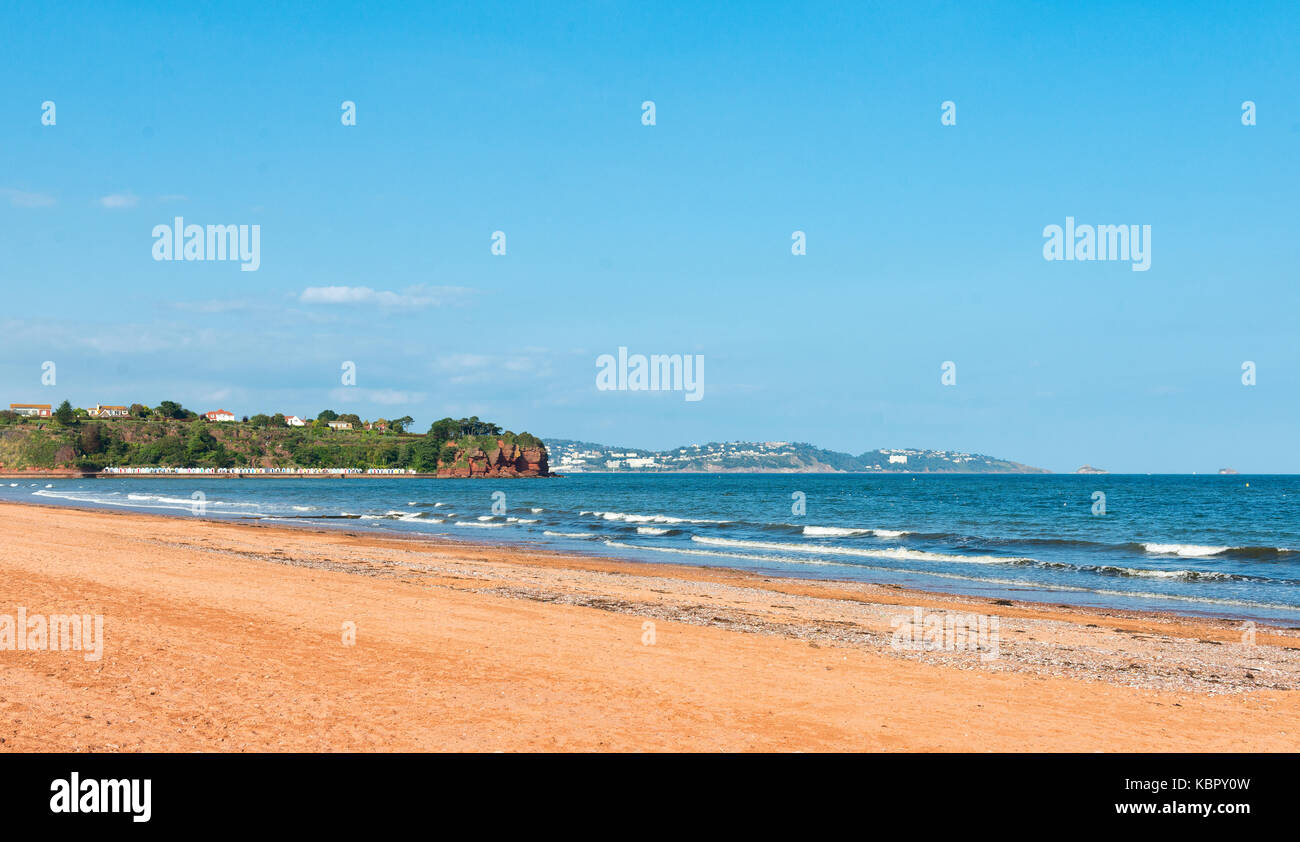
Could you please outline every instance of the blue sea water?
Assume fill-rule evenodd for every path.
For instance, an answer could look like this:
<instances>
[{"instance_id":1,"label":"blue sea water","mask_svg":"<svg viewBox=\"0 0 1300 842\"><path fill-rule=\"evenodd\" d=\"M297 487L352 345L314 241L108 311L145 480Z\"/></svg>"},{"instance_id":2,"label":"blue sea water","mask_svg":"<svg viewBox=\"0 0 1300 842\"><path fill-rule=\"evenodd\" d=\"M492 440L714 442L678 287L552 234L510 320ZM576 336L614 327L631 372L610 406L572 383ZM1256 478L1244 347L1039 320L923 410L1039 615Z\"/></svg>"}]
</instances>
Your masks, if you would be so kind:
<instances>
[{"instance_id":1,"label":"blue sea water","mask_svg":"<svg viewBox=\"0 0 1300 842\"><path fill-rule=\"evenodd\" d=\"M196 491L204 495L202 516L451 536L460 539L531 545L643 561L740 568L774 576L859 580L973 595L1262 620L1300 626L1300 476L953 475L724 475L578 475L561 478L504 480L362 479L214 479L189 477L0 481L0 500L121 508L193 518ZM1105 515L1094 514L1094 491L1105 494ZM795 493L804 495L806 514L794 513ZM495 492L504 492L504 512L493 510Z\"/></svg>"}]
</instances>

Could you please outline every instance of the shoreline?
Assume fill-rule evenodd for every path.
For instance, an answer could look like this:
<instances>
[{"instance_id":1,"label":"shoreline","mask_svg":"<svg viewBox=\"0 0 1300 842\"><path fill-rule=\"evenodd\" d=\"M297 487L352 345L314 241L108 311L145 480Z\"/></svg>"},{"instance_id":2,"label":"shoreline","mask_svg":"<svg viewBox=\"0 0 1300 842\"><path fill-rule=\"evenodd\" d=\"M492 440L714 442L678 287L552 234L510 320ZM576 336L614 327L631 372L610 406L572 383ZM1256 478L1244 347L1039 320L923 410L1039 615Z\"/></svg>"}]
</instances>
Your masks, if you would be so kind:
<instances>
[{"instance_id":1,"label":"shoreline","mask_svg":"<svg viewBox=\"0 0 1300 842\"><path fill-rule=\"evenodd\" d=\"M58 512L68 510L92 514L201 523L315 535L343 535L363 541L367 538L388 542L407 543L433 551L457 549L511 555L518 554L572 562L582 560L609 572L633 575L645 572L671 577L676 571L697 571L700 575L810 586L834 586L914 595L918 599L949 602L969 606L987 605L1010 606L1018 610L1051 613L1071 612L1090 616L1166 622L1202 623L1239 632L1242 619L1198 614L1187 614L1169 610L1072 605L1047 601L989 597L840 578L807 578L785 574L761 573L733 566L628 560L592 551L568 550L517 543L397 531L380 526L354 526L347 523L319 524L275 522L265 523L263 518L196 516L178 512L158 514L127 509L66 503L54 504L0 500L0 512L6 505ZM1300 625L1290 626L1277 622L1253 621L1258 628L1284 635L1295 631L1296 644L1300 646Z\"/></svg>"},{"instance_id":2,"label":"shoreline","mask_svg":"<svg viewBox=\"0 0 1300 842\"><path fill-rule=\"evenodd\" d=\"M1116 604L1104 597L1105 591L1095 591L1096 599L1080 598L1077 589L1054 590L1050 583L997 587L976 588L946 587L932 581L930 587L894 582L882 577L819 576L782 570L765 571L727 561L717 564L699 564L683 553L676 562L659 562L650 551L627 553L546 542L532 535L509 540L487 536L453 535L440 531L435 534L406 531L366 522L367 516L344 513L339 515L236 515L233 511L223 517L212 513L198 515L186 510L140 505L92 505L76 502L54 504L0 499L0 503L74 509L90 512L130 513L188 520L203 519L221 523L255 523L264 519L287 529L353 530L390 537L454 542L503 551L533 550L648 565L667 564L671 566L756 573L766 576L799 580L857 583L894 588L931 595L979 600L984 598L1092 611L1126 611L1142 615L1261 624L1278 628L1300 628L1300 608L1283 604L1234 602L1214 596L1198 598L1155 593L1111 594L1143 603L1135 606ZM1180 602L1179 608L1158 607L1161 602ZM1035 591L1035 598L1017 596L1016 591ZM926 576L924 571L904 571ZM552 545L539 549L537 542Z\"/></svg>"},{"instance_id":3,"label":"shoreline","mask_svg":"<svg viewBox=\"0 0 1300 842\"><path fill-rule=\"evenodd\" d=\"M489 546L429 537L162 516L9 502L0 507L0 533L9 548L0 560L0 612L83 612L105 616L103 660L90 662L72 652L0 651L0 751L576 750L1296 751L1300 740L1300 630L1258 626L1251 646L1233 622L1126 610L1096 610L922 592L854 582L776 578L739 570L622 561L525 547ZM943 617L978 614L999 619L997 659L986 661L973 651L899 649L891 643L898 617L918 610ZM355 646L341 642L340 627L355 622Z\"/></svg>"}]
</instances>

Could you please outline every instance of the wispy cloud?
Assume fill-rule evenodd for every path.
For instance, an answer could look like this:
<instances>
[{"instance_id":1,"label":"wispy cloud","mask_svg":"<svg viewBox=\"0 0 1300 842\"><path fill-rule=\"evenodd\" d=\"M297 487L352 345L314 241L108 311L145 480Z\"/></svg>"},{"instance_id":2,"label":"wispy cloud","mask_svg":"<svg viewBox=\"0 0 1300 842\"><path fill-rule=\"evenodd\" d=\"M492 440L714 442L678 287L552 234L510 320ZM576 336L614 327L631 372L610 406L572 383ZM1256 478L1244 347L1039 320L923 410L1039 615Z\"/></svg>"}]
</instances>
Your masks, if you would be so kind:
<instances>
[{"instance_id":1,"label":"wispy cloud","mask_svg":"<svg viewBox=\"0 0 1300 842\"><path fill-rule=\"evenodd\" d=\"M11 206L17 208L30 208L49 207L54 205L58 202L54 197L44 193L28 192L10 188L0 189L0 195L8 199Z\"/></svg>"},{"instance_id":2,"label":"wispy cloud","mask_svg":"<svg viewBox=\"0 0 1300 842\"><path fill-rule=\"evenodd\" d=\"M405 309L435 307L462 301L475 291L466 287L418 285L399 291L377 290L367 286L333 286L309 287L303 290L299 297L300 303L331 305L364 305Z\"/></svg>"},{"instance_id":3,"label":"wispy cloud","mask_svg":"<svg viewBox=\"0 0 1300 842\"><path fill-rule=\"evenodd\" d=\"M425 393L390 389L365 389L354 387L339 387L332 390L329 394L330 400L341 405L360 403L371 403L385 405L396 405L417 404L423 402L426 397Z\"/></svg>"},{"instance_id":4,"label":"wispy cloud","mask_svg":"<svg viewBox=\"0 0 1300 842\"><path fill-rule=\"evenodd\" d=\"M533 348L524 353L482 354L462 352L438 355L432 362L432 369L447 378L447 383L460 385L498 381L507 375L526 375L530 377L548 377L552 374L551 353L545 349Z\"/></svg>"},{"instance_id":5,"label":"wispy cloud","mask_svg":"<svg viewBox=\"0 0 1300 842\"><path fill-rule=\"evenodd\" d=\"M103 207L109 209L123 209L132 208L138 205L139 201L139 197L129 193L121 193L117 194L112 194L101 197L97 202Z\"/></svg>"},{"instance_id":6,"label":"wispy cloud","mask_svg":"<svg viewBox=\"0 0 1300 842\"><path fill-rule=\"evenodd\" d=\"M211 299L199 301L177 302L171 304L175 309L190 312L208 314L215 314L233 312L243 312L255 309L253 302L243 299Z\"/></svg>"}]
</instances>

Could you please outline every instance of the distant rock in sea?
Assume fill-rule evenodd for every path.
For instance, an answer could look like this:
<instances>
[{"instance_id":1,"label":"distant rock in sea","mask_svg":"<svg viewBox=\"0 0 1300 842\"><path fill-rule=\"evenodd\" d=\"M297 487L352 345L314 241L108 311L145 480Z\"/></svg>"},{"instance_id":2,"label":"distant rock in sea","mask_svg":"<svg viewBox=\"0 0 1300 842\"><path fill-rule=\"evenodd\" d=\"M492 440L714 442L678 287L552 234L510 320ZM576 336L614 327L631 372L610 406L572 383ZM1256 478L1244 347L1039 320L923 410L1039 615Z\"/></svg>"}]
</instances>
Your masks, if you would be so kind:
<instances>
[{"instance_id":1,"label":"distant rock in sea","mask_svg":"<svg viewBox=\"0 0 1300 842\"><path fill-rule=\"evenodd\" d=\"M1080 474L1104 474L1109 473L1105 470L1088 465L1084 465L1076 470L1075 473Z\"/></svg>"},{"instance_id":2,"label":"distant rock in sea","mask_svg":"<svg viewBox=\"0 0 1300 842\"><path fill-rule=\"evenodd\" d=\"M1222 468L1217 472L1222 475L1234 475L1240 473L1236 470L1231 468Z\"/></svg>"}]
</instances>

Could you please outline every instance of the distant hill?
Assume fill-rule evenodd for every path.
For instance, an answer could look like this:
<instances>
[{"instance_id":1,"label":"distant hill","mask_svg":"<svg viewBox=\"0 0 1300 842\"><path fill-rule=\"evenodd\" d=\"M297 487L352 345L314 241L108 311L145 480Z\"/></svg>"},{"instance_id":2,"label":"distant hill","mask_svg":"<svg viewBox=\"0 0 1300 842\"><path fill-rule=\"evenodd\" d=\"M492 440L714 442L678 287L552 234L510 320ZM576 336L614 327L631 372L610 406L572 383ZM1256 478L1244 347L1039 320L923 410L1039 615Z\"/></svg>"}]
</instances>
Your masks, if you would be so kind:
<instances>
[{"instance_id":1,"label":"distant hill","mask_svg":"<svg viewBox=\"0 0 1300 842\"><path fill-rule=\"evenodd\" d=\"M685 446L662 451L613 446L576 440L546 438L545 442L553 470L563 473L600 472L653 473L693 472L769 472L814 473L849 472L878 473L1049 473L1042 469L979 454L907 448L874 450L858 455L826 450L806 443L780 442L732 442Z\"/></svg>"}]
</instances>

